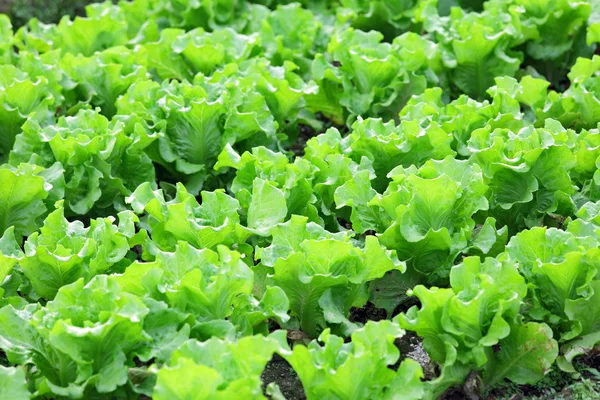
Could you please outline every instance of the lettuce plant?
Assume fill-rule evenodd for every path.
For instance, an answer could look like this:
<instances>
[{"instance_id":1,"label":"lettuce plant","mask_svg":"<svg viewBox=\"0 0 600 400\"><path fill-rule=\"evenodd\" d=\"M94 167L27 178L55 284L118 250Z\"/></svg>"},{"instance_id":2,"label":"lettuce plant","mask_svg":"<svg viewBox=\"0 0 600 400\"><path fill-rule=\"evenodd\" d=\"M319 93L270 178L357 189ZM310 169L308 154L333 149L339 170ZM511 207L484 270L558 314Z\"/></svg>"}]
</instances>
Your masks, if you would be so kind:
<instances>
[{"instance_id":1,"label":"lettuce plant","mask_svg":"<svg viewBox=\"0 0 600 400\"><path fill-rule=\"evenodd\" d=\"M308 109L320 112L338 124L353 121L357 115L393 117L413 94L419 94L429 86L439 82L436 72L441 65L440 55L435 44L413 33L407 33L394 39L393 43L382 43L383 35L375 31L365 32L349 28L333 35L325 53L316 55L312 65L312 75L318 86L318 91L307 98Z\"/></svg>"},{"instance_id":2,"label":"lettuce plant","mask_svg":"<svg viewBox=\"0 0 600 400\"><path fill-rule=\"evenodd\" d=\"M528 314L534 319L547 322L553 329L561 344L561 353L564 357L560 359L559 366L568 371L575 372L571 362L574 357L583 353L585 349L593 348L599 340L595 327L599 322L597 302L600 287L598 280L598 259L599 255L597 238L593 236L579 236L582 232L577 228L581 224L573 224L570 229L577 233L567 232L553 228L535 228L518 234L507 244L507 258L515 261L532 288L529 298L529 307Z\"/></svg>"},{"instance_id":3,"label":"lettuce plant","mask_svg":"<svg viewBox=\"0 0 600 400\"><path fill-rule=\"evenodd\" d=\"M313 194L312 180L316 169L306 160L298 158L292 165L284 154L274 152L264 147L256 147L250 152L245 152L241 156L234 152L232 148L228 146L221 154L215 168L229 167L236 170L235 178L231 182L230 190L240 202L246 216L246 226L260 234L266 235L272 227L286 220L292 215L304 215L315 221L320 221L315 204L316 198Z\"/></svg>"},{"instance_id":4,"label":"lettuce plant","mask_svg":"<svg viewBox=\"0 0 600 400\"><path fill-rule=\"evenodd\" d=\"M21 126L30 114L32 120L46 121L52 113L51 106L54 101L52 93L46 90L47 80L43 76L32 79L26 73L9 64L0 66L0 89L0 119L2 127L0 129L0 162L7 161L9 153L15 143L15 138L21 131Z\"/></svg>"},{"instance_id":5,"label":"lettuce plant","mask_svg":"<svg viewBox=\"0 0 600 400\"><path fill-rule=\"evenodd\" d=\"M58 162L47 169L29 164L21 164L16 167L5 165L0 168L0 210L0 232L12 228L18 238L32 234L41 223L48 210L53 207L53 203L64 196L64 187L63 168Z\"/></svg>"},{"instance_id":6,"label":"lettuce plant","mask_svg":"<svg viewBox=\"0 0 600 400\"><path fill-rule=\"evenodd\" d=\"M46 25L33 18L28 24L21 28L17 34L19 38L18 45L22 48L29 50L34 50L41 53L54 49L58 49L63 53L81 54L85 56L92 56L95 52L104 50L114 46L125 45L129 39L127 33L127 22L118 16L117 8L105 8L97 5L88 7L86 17L75 17L72 21L69 16L64 16L57 25Z\"/></svg>"},{"instance_id":7,"label":"lettuce plant","mask_svg":"<svg viewBox=\"0 0 600 400\"><path fill-rule=\"evenodd\" d=\"M327 15L317 14L305 9L299 3L293 3L278 6L275 10L267 15L258 32L260 43L264 56L276 65L281 64L285 61L290 61L298 65L302 74L310 74L310 68L312 60L318 52L324 51L331 33L330 20Z\"/></svg>"},{"instance_id":8,"label":"lettuce plant","mask_svg":"<svg viewBox=\"0 0 600 400\"><path fill-rule=\"evenodd\" d=\"M157 135L150 133L140 124L127 117L114 119L110 121L96 110L82 110L72 117L60 117L56 124L42 127L34 118L27 121L11 153L10 160L12 164L28 162L45 167L51 167L57 161L64 169L66 207L71 213L82 215L94 211L101 214L104 210L112 208L122 208L124 197L130 194L140 183L154 179L154 170L144 149L156 139Z\"/></svg>"},{"instance_id":9,"label":"lettuce plant","mask_svg":"<svg viewBox=\"0 0 600 400\"><path fill-rule=\"evenodd\" d=\"M149 338L143 331L143 321L149 310L139 298L120 291L118 286L105 276L98 276L86 285L82 279L62 288L54 300L43 307L39 304L31 304L20 311L8 305L0 310L0 342L11 362L33 365L37 368L31 369L29 378L36 382L36 393L40 396L62 396L80 398L86 393L110 393L127 382L128 368L126 364L135 349L141 346Z\"/></svg>"},{"instance_id":10,"label":"lettuce plant","mask_svg":"<svg viewBox=\"0 0 600 400\"><path fill-rule=\"evenodd\" d=\"M228 143L244 150L260 143L275 148L279 140L278 132L283 131L294 125L304 101L303 96L309 88L294 71L296 67L289 63L279 67L272 67L266 60L256 59L240 65L231 64L212 76L197 75L193 85L188 82L165 81L162 85L148 81L139 81L130 87L126 95L117 101L117 112L124 115L135 114L144 120L149 128L163 132L159 140L147 149L150 158L161 165L172 175L184 181L191 192L196 193L213 177L212 170L221 151Z\"/></svg>"},{"instance_id":11,"label":"lettuce plant","mask_svg":"<svg viewBox=\"0 0 600 400\"><path fill-rule=\"evenodd\" d=\"M222 244L232 247L240 246L244 248L243 244L251 234L240 223L239 211L241 206L237 200L220 191L201 193L202 204L199 204L195 197L188 193L183 185L177 185L177 192L174 198L167 201L162 190L153 190L151 185L147 183L139 186L131 196L126 199L136 213L141 214L147 213L146 221L152 240L152 246L146 250L153 252L153 247L165 251L173 251L179 241L184 241L199 249L210 249Z\"/></svg>"},{"instance_id":12,"label":"lettuce plant","mask_svg":"<svg viewBox=\"0 0 600 400\"><path fill-rule=\"evenodd\" d=\"M415 22L414 18L419 9L420 1L409 1L400 3L388 0L341 0L341 4L343 8L338 11L338 18L348 19L352 26L358 29L365 31L376 30L382 32L387 39L391 39L409 30Z\"/></svg>"},{"instance_id":13,"label":"lettuce plant","mask_svg":"<svg viewBox=\"0 0 600 400\"><path fill-rule=\"evenodd\" d=\"M15 31L7 17L0 15L0 399L284 399L288 388L269 381L283 365L299 378L296 396L311 399L435 399L452 388L473 399L505 385L535 385L552 369L577 376L600 343L600 244L600 109L599 2L511 0L118 0L91 4L83 15L47 25L34 18ZM400 356L398 346L418 340L431 361L424 365Z\"/></svg>"},{"instance_id":14,"label":"lettuce plant","mask_svg":"<svg viewBox=\"0 0 600 400\"><path fill-rule=\"evenodd\" d=\"M142 298L148 298L165 303L170 307L190 316L189 324L194 335L201 339L214 335L225 337L266 331L266 321L270 318L276 319L282 324L290 318L287 314L288 301L281 288L273 287L267 289L261 299L252 298L254 273L244 261L242 255L223 246L219 246L216 251L206 249L198 250L184 242L180 242L174 252L158 252L152 262L136 262L127 268L123 274L114 278L124 290Z\"/></svg>"},{"instance_id":15,"label":"lettuce plant","mask_svg":"<svg viewBox=\"0 0 600 400\"><path fill-rule=\"evenodd\" d=\"M79 55L66 54L61 60L59 66L74 84L72 100L74 108L81 107L81 104L90 104L101 109L102 114L108 118L112 118L116 112L116 100L121 95L135 82L146 77L146 69L139 62L139 58L130 50L123 46L109 48L90 57Z\"/></svg>"},{"instance_id":16,"label":"lettuce plant","mask_svg":"<svg viewBox=\"0 0 600 400\"><path fill-rule=\"evenodd\" d=\"M14 267L23 257L23 253L15 240L14 227L9 227L0 238L0 282L4 282L5 278L10 275ZM4 294L4 289L0 287L0 299Z\"/></svg>"},{"instance_id":17,"label":"lettuce plant","mask_svg":"<svg viewBox=\"0 0 600 400\"><path fill-rule=\"evenodd\" d=\"M262 392L260 376L267 363L276 351L286 347L284 331L280 331L267 336L248 336L236 341L222 340L215 338L202 342L192 340L185 343L174 352L169 363L158 371L153 397L158 400L191 398L198 399L226 399L239 396L249 399L266 399ZM200 392L196 383L200 379L203 383ZM182 386L182 379L187 383Z\"/></svg>"},{"instance_id":18,"label":"lettuce plant","mask_svg":"<svg viewBox=\"0 0 600 400\"><path fill-rule=\"evenodd\" d=\"M451 8L450 16L441 18L438 23L434 18L430 28L439 43L445 65L449 69L449 81L458 91L477 99L484 97L486 90L493 84L494 76L514 76L522 61L523 54L512 49L525 41L526 37L522 30L516 13L503 11L492 7L480 13L466 12L459 7Z\"/></svg>"},{"instance_id":19,"label":"lettuce plant","mask_svg":"<svg viewBox=\"0 0 600 400\"><path fill-rule=\"evenodd\" d=\"M380 241L387 247L395 250L401 260L406 260L408 267L429 282L439 282L445 280L456 257L470 245L475 226L474 214L481 210L486 210L490 204L485 196L488 189L479 166L448 157L440 161L428 161L419 169L398 167L389 174L393 180L384 194L376 196L367 205L366 213L377 217L378 225L376 231L381 233Z\"/></svg>"},{"instance_id":20,"label":"lettuce plant","mask_svg":"<svg viewBox=\"0 0 600 400\"><path fill-rule=\"evenodd\" d=\"M37 296L46 299L52 299L61 287L84 277L86 281L98 274L124 269L131 262L127 257L130 250L130 240L135 243L133 222L137 219L130 211L125 211L119 214L119 224L115 225L115 219L111 217L91 220L89 226L85 227L80 221L69 222L64 216L64 210L62 201L57 203L57 209L48 215L39 231L34 233L27 238L24 245L24 255L19 264L25 275L29 280Z\"/></svg>"},{"instance_id":21,"label":"lettuce plant","mask_svg":"<svg viewBox=\"0 0 600 400\"><path fill-rule=\"evenodd\" d=\"M573 131L565 130L557 121L547 120L544 128L525 127L516 132L506 129L493 129L488 126L474 131L469 142L469 149L472 153L471 160L482 167L487 185L490 187L490 214L498 219L502 225L506 224L514 229L533 224L544 213L556 213L560 215L568 215L575 210L570 197L575 191L569 172L575 165L575 157L572 151L576 138Z\"/></svg>"},{"instance_id":22,"label":"lettuce plant","mask_svg":"<svg viewBox=\"0 0 600 400\"><path fill-rule=\"evenodd\" d=\"M369 322L363 327L352 333L350 342L345 343L343 338L333 335L328 329L322 332L318 339L313 341L307 346L297 346L290 352L285 352L284 356L296 371L304 387L308 399L334 398L355 399L361 398L382 399L400 398L405 399L421 399L424 395L424 386L420 379L424 375L417 361L409 359L403 360L396 372L390 368L401 356L393 341L405 333L398 325L389 321Z\"/></svg>"},{"instance_id":23,"label":"lettuce plant","mask_svg":"<svg viewBox=\"0 0 600 400\"><path fill-rule=\"evenodd\" d=\"M281 256L275 262L267 277L267 284L283 289L290 301L291 316L305 333L313 337L318 336L318 332L329 324L336 326L343 332L347 333L355 330L357 325L347 320L351 306L360 307L368 301L367 283L382 277L388 272L394 270L404 271L405 267L397 258L394 253L386 250L375 237L367 237L364 249L357 248L347 241L324 237L319 239L306 239L287 251L287 256ZM280 230L275 234L284 234L291 225L285 230ZM301 223L300 219L292 222L296 224Z\"/></svg>"},{"instance_id":24,"label":"lettuce plant","mask_svg":"<svg viewBox=\"0 0 600 400\"><path fill-rule=\"evenodd\" d=\"M477 257L468 257L452 269L450 275L450 288L445 289L433 287L416 286L411 293L419 298L421 306L414 306L405 313L399 315L398 320L403 328L412 330L423 337L423 346L430 356L440 367L441 374L427 384L436 398L448 387L463 381L471 371L480 371L484 385L492 386L505 378L521 384L536 382L543 376L557 356L558 346L548 325L532 322L524 323L518 313L527 291L525 280L519 273L514 262L488 258L482 261Z\"/></svg>"},{"instance_id":25,"label":"lettuce plant","mask_svg":"<svg viewBox=\"0 0 600 400\"><path fill-rule=\"evenodd\" d=\"M358 164L363 157L371 160L376 177L372 184L377 192L382 192L386 189L389 182L388 174L398 166L409 167L413 165L420 167L429 159L440 160L450 155L456 155L451 147L452 141L452 135L443 130L438 124L432 123L424 128L419 125L417 121L402 121L396 127L392 121L384 123L379 119L369 119L363 120L359 118L352 126L352 131L346 138L344 143L346 148L344 152Z\"/></svg>"}]
</instances>

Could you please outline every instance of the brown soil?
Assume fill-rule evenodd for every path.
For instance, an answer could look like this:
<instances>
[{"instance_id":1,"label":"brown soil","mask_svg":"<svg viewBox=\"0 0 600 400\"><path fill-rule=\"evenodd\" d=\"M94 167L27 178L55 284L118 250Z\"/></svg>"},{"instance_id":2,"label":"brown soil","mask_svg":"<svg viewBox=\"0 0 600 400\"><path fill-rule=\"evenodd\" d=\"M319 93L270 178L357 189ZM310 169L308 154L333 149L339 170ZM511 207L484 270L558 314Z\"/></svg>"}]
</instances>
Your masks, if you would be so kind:
<instances>
[{"instance_id":1,"label":"brown soil","mask_svg":"<svg viewBox=\"0 0 600 400\"><path fill-rule=\"evenodd\" d=\"M386 319L386 312L384 309L378 308L371 302L367 302L363 307L357 308L353 307L350 311L350 315L349 320L352 322L357 322L363 324L369 321L378 321Z\"/></svg>"},{"instance_id":2,"label":"brown soil","mask_svg":"<svg viewBox=\"0 0 600 400\"><path fill-rule=\"evenodd\" d=\"M0 0L0 13L6 13L8 12L13 1L14 0Z\"/></svg>"},{"instance_id":3,"label":"brown soil","mask_svg":"<svg viewBox=\"0 0 600 400\"><path fill-rule=\"evenodd\" d=\"M11 365L10 364L5 353L4 352L0 350L0 365L7 367Z\"/></svg>"},{"instance_id":4,"label":"brown soil","mask_svg":"<svg viewBox=\"0 0 600 400\"><path fill-rule=\"evenodd\" d=\"M272 382L276 383L287 400L306 400L306 398L302 384L295 372L286 360L276 354L266 366L261 376L263 383L263 389Z\"/></svg>"},{"instance_id":5,"label":"brown soil","mask_svg":"<svg viewBox=\"0 0 600 400\"><path fill-rule=\"evenodd\" d=\"M296 155L294 156L300 157L304 155L304 150L306 146L307 141L319 134L314 129L307 125L301 124L298 127L298 137L295 143L291 146L290 150Z\"/></svg>"}]
</instances>

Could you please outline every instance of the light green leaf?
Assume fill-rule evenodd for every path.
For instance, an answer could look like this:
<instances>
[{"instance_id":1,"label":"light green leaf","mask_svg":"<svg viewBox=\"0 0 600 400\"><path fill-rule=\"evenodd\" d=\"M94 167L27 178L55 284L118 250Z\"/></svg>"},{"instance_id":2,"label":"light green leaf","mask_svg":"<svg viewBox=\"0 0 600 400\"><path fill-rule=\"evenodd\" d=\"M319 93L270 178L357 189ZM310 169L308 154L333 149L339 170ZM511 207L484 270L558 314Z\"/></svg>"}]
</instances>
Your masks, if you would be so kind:
<instances>
[{"instance_id":1,"label":"light green leaf","mask_svg":"<svg viewBox=\"0 0 600 400\"><path fill-rule=\"evenodd\" d=\"M267 234L271 228L284 220L287 214L287 208L285 198L283 193L280 189L261 179L258 178L253 181L252 196L248 211L248 228L255 230L258 234Z\"/></svg>"},{"instance_id":2,"label":"light green leaf","mask_svg":"<svg viewBox=\"0 0 600 400\"><path fill-rule=\"evenodd\" d=\"M495 361L491 363L484 379L488 385L492 386L504 377L518 384L532 384L539 381L550 368L558 353L558 345L552 337L552 331L547 325L532 322L526 323L516 322L511 325L511 334L505 339L500 342L500 350L495 356Z\"/></svg>"},{"instance_id":3,"label":"light green leaf","mask_svg":"<svg viewBox=\"0 0 600 400\"><path fill-rule=\"evenodd\" d=\"M16 368L0 366L0 397L2 398L18 400L27 400L31 398L31 395L27 388L25 373L22 368Z\"/></svg>"}]
</instances>

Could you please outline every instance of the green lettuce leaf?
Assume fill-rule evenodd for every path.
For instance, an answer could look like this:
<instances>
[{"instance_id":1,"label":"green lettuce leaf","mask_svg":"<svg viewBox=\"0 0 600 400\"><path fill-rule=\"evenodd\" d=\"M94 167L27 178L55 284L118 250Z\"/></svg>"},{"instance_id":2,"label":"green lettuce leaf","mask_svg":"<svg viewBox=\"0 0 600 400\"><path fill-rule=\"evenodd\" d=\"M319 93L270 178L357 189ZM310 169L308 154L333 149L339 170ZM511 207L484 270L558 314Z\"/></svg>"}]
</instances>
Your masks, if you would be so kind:
<instances>
[{"instance_id":1,"label":"green lettuce leaf","mask_svg":"<svg viewBox=\"0 0 600 400\"><path fill-rule=\"evenodd\" d=\"M223 323L226 318L242 333L260 332L264 323L270 318L287 321L288 300L280 288L268 288L260 299L256 299L252 296L253 290L254 273L245 262L242 255L223 246L216 248L217 252L207 249L198 250L184 242L178 242L174 252L157 252L155 262L136 262L129 266L123 274L113 277L124 290L136 295L164 302L170 307L193 316L192 328L198 336L205 330Z\"/></svg>"},{"instance_id":2,"label":"green lettuce leaf","mask_svg":"<svg viewBox=\"0 0 600 400\"><path fill-rule=\"evenodd\" d=\"M309 110L321 112L337 124L351 123L357 115L389 118L393 118L413 94L420 94L430 85L437 83L438 79L435 72L440 64L440 57L435 44L415 34L408 33L395 39L392 44L382 43L383 35L375 31L365 32L350 28L333 35L327 49L327 53L316 55L312 64L312 75L318 85L318 91L307 98L307 106Z\"/></svg>"},{"instance_id":3,"label":"green lettuce leaf","mask_svg":"<svg viewBox=\"0 0 600 400\"><path fill-rule=\"evenodd\" d=\"M240 156L228 145L220 155L214 169L232 168L236 170L236 174L231 183L230 189L241 203L243 212L247 217L247 226L262 235L268 234L269 229L293 215L305 215L314 221L321 222L314 204L316 200L312 192L312 181L316 169L306 160L298 157L292 164L284 154L274 152L264 147L256 147Z\"/></svg>"},{"instance_id":4,"label":"green lettuce leaf","mask_svg":"<svg viewBox=\"0 0 600 400\"><path fill-rule=\"evenodd\" d=\"M572 50L574 43L584 27L590 14L591 8L589 4L584 2L574 3L564 0L553 3L540 4L527 0L519 2L524 8L524 13L519 17L525 25L532 24L537 31L536 40L532 40L527 43L527 54L536 59L547 60L555 60Z\"/></svg>"},{"instance_id":5,"label":"green lettuce leaf","mask_svg":"<svg viewBox=\"0 0 600 400\"><path fill-rule=\"evenodd\" d=\"M249 58L256 53L257 39L255 35L242 35L229 28L217 30L213 32L205 32L203 28L198 28L175 37L171 45L171 51L181 55L185 61L185 64L192 74L201 73L211 76L213 72L226 64L243 61ZM174 78L174 76L160 74L161 70L157 70L161 78ZM157 62L148 58L148 63L153 63ZM160 57L165 57L161 53ZM180 63L173 63L177 65Z\"/></svg>"},{"instance_id":6,"label":"green lettuce leaf","mask_svg":"<svg viewBox=\"0 0 600 400\"><path fill-rule=\"evenodd\" d=\"M546 214L553 213L567 216L574 211L574 205L568 196L576 192L569 172L576 164L572 149L576 140L574 131L564 129L557 121L547 120L544 128L525 127L516 132L506 129L493 129L489 126L474 131L469 142L469 149L472 153L471 160L482 167L486 183L491 189L489 214L513 230L527 226L532 226Z\"/></svg>"},{"instance_id":7,"label":"green lettuce leaf","mask_svg":"<svg viewBox=\"0 0 600 400\"><path fill-rule=\"evenodd\" d=\"M199 27L212 30L225 26L230 26L239 31L247 30L256 31L268 10L262 5L227 0L214 2L190 2L186 0L175 0L155 1L149 1L146 17L155 20L163 25L182 28L189 30Z\"/></svg>"},{"instance_id":8,"label":"green lettuce leaf","mask_svg":"<svg viewBox=\"0 0 600 400\"><path fill-rule=\"evenodd\" d=\"M115 19L111 13L100 13L87 18L83 17L76 17L72 20L67 16L63 17L57 26L55 31L51 38L54 48L60 49L64 53L81 54L85 56L90 56L97 52L116 46L126 44L128 40L127 33L127 25L124 20Z\"/></svg>"},{"instance_id":9,"label":"green lettuce leaf","mask_svg":"<svg viewBox=\"0 0 600 400\"><path fill-rule=\"evenodd\" d=\"M0 224L0 231L2 232L13 226L15 236L19 239L30 234L37 229L52 202L62 198L64 191L63 170L59 163L47 169L28 164L21 164L16 168L5 166L0 167Z\"/></svg>"},{"instance_id":10,"label":"green lettuce leaf","mask_svg":"<svg viewBox=\"0 0 600 400\"><path fill-rule=\"evenodd\" d=\"M424 386L420 379L423 375L421 368L416 361L408 359L402 361L397 371L390 368L399 358L400 354L393 342L405 333L398 325L388 321L369 322L362 328L357 330L352 334L351 341L344 343L344 339L334 335L327 329L306 347L301 345L295 346L292 352L284 353L284 357L292 366L302 382L308 400L325 398L418 399L424 395Z\"/></svg>"},{"instance_id":11,"label":"green lettuce leaf","mask_svg":"<svg viewBox=\"0 0 600 400\"><path fill-rule=\"evenodd\" d=\"M436 397L450 386L461 383L471 371L480 371L494 383L507 378L519 383L532 383L540 379L557 356L557 344L548 325L534 323L523 325L515 321L527 291L526 281L519 273L514 262L487 258L483 262L477 257L466 257L463 262L452 269L450 276L451 289L426 288L420 285L408 292L419 297L421 307L414 306L404 314L400 314L397 318L403 328L412 330L423 337L423 346L433 361L440 365L442 373L428 384L429 389ZM540 346L533 346L528 352L518 346L527 346L537 340ZM512 367L519 361L522 374L513 373ZM497 353L491 348L498 344L501 351ZM545 357L538 357L541 352Z\"/></svg>"},{"instance_id":12,"label":"green lettuce leaf","mask_svg":"<svg viewBox=\"0 0 600 400\"><path fill-rule=\"evenodd\" d=\"M382 32L388 41L410 29L414 21L413 19L420 3L417 1L409 1L400 3L388 0L342 0L341 5L345 8L338 11L338 18L342 17L349 20L352 26L365 31L376 30Z\"/></svg>"},{"instance_id":13,"label":"green lettuce leaf","mask_svg":"<svg viewBox=\"0 0 600 400\"><path fill-rule=\"evenodd\" d=\"M0 56L1 64L11 64L13 57L12 47L11 45L13 41L13 28L10 19L7 15L3 15L0 19L0 30L1 36L0 43Z\"/></svg>"},{"instance_id":14,"label":"green lettuce leaf","mask_svg":"<svg viewBox=\"0 0 600 400\"><path fill-rule=\"evenodd\" d=\"M28 389L24 370L19 368L0 366L0 395L3 398L18 400L27 400L31 398L31 395Z\"/></svg>"},{"instance_id":15,"label":"green lettuce leaf","mask_svg":"<svg viewBox=\"0 0 600 400\"><path fill-rule=\"evenodd\" d=\"M86 103L101 108L102 114L108 118L112 118L116 112L116 100L121 95L135 82L146 77L146 70L140 63L137 54L123 46L109 48L90 57L79 55L66 54L59 62L59 66L77 86L73 89L75 93L75 99L81 103Z\"/></svg>"},{"instance_id":16,"label":"green lettuce leaf","mask_svg":"<svg viewBox=\"0 0 600 400\"><path fill-rule=\"evenodd\" d=\"M526 323L520 322L511 323L511 332L509 336L500 342L500 351L494 355L484 375L484 382L490 387L504 379L508 379L516 384L534 384L542 379L550 369L558 354L558 345L552 338L552 331L547 325L533 322Z\"/></svg>"},{"instance_id":17,"label":"green lettuce leaf","mask_svg":"<svg viewBox=\"0 0 600 400\"><path fill-rule=\"evenodd\" d=\"M34 120L28 120L23 127L23 133L19 135L11 155L11 162L14 166L22 162L29 162L48 168L58 161L65 170L65 201L67 209L72 213L82 215L92 211L102 214L102 210L123 209L124 199L140 184L147 181L153 182L155 173L151 162L144 151L158 136L149 132L132 117L115 118L111 122L95 110L82 110L72 117L61 117L56 124L42 127Z\"/></svg>"},{"instance_id":18,"label":"green lettuce leaf","mask_svg":"<svg viewBox=\"0 0 600 400\"><path fill-rule=\"evenodd\" d=\"M251 233L240 225L239 202L226 194L221 190L201 193L202 204L199 204L197 199L186 191L185 187L181 184L177 184L175 197L167 202L163 190L153 190L152 185L147 182L138 187L132 195L126 199L137 214L148 214L147 222L154 245L158 249L166 251L174 251L178 241L185 241L198 249L213 248L221 244L240 248L245 252L244 243ZM151 248L147 248L150 253L155 252Z\"/></svg>"},{"instance_id":19,"label":"green lettuce leaf","mask_svg":"<svg viewBox=\"0 0 600 400\"><path fill-rule=\"evenodd\" d=\"M51 91L47 91L48 80L44 77L30 78L28 74L11 65L0 65L0 89L0 121L2 126L0 130L0 162L5 162L15 141L15 137L21 132L21 126L28 117L33 120L43 121L48 119L52 114L51 107L54 101Z\"/></svg>"},{"instance_id":20,"label":"green lettuce leaf","mask_svg":"<svg viewBox=\"0 0 600 400\"><path fill-rule=\"evenodd\" d=\"M265 399L262 393L261 373L275 352L287 347L284 331L280 331L267 336L251 336L242 338L235 341L226 341L214 338L205 342L189 341L183 344L173 355L169 365L160 369L157 374L157 380L153 395L154 399L226 399L239 396L249 399ZM200 389L193 383L199 380L203 382Z\"/></svg>"},{"instance_id":21,"label":"green lettuce leaf","mask_svg":"<svg viewBox=\"0 0 600 400\"><path fill-rule=\"evenodd\" d=\"M258 34L260 45L264 50L264 56L272 61L275 65L279 65L286 61L290 61L299 66L302 75L310 74L310 65L316 53L324 51L327 45L331 28L323 21L324 16L311 12L297 3L278 5L276 9L266 15L265 19L261 24Z\"/></svg>"},{"instance_id":22,"label":"green lettuce leaf","mask_svg":"<svg viewBox=\"0 0 600 400\"><path fill-rule=\"evenodd\" d=\"M304 240L298 245L299 249L285 258L280 258L275 261L272 274L267 277L267 284L280 287L286 294L290 302L291 316L309 336L317 336L319 331L327 326L328 322L334 327L340 323L340 315L347 319L351 306L360 307L368 301L367 283L384 276L388 271L395 270L403 271L405 267L396 257L394 252L386 251L374 236L370 236L366 238L364 250L354 247L351 243L330 238ZM329 296L328 290L333 291L341 303L335 305L323 298ZM328 310L331 306L335 310Z\"/></svg>"},{"instance_id":23,"label":"green lettuce leaf","mask_svg":"<svg viewBox=\"0 0 600 400\"><path fill-rule=\"evenodd\" d=\"M360 199L368 199L371 194L370 184L366 186L366 180L372 180L375 176L372 165L372 161L363 156L358 163L344 154L346 146L339 131L335 128L330 128L326 132L311 139L307 142L304 159L316 167L312 184L313 192L316 198L315 205L326 227L333 232L343 230L337 217L346 221L350 220L352 209L348 211L349 207L338 208L335 199L336 190L352 179L354 176L362 173L359 182L351 183L350 185L364 189L364 192L348 193L348 199L340 198L340 203L347 201L355 202ZM365 206L361 202L357 201L357 206ZM363 171L368 172L366 175Z\"/></svg>"},{"instance_id":24,"label":"green lettuce leaf","mask_svg":"<svg viewBox=\"0 0 600 400\"><path fill-rule=\"evenodd\" d=\"M105 276L98 276L84 286L83 279L62 288L54 300L42 308L39 304L27 306L24 310L15 310L11 305L0 309L0 341L10 360L36 366L33 376L37 389L36 395L60 396L82 398L87 389L100 393L111 393L128 381L128 357L149 338L142 331L142 322L148 310L142 302L134 296L120 291L117 285Z\"/></svg>"},{"instance_id":25,"label":"green lettuce leaf","mask_svg":"<svg viewBox=\"0 0 600 400\"><path fill-rule=\"evenodd\" d=\"M418 171L415 167L406 168L398 167L389 173L393 180L384 194L376 197L369 203L369 207L380 207L388 214L392 222L381 235L380 240L387 248L396 250L399 258L407 262L408 269L420 274L423 282L445 282L456 257L468 247L475 227L474 214L488 208L488 201L485 195L488 189L484 182L482 173L478 165L448 157L441 161L428 161Z\"/></svg>"},{"instance_id":26,"label":"green lettuce leaf","mask_svg":"<svg viewBox=\"0 0 600 400\"><path fill-rule=\"evenodd\" d=\"M468 13L458 7L451 9L449 17L435 29L435 35L440 45L445 66L450 70L450 82L458 89L458 93L464 93L479 100L484 97L488 88L493 85L495 76L514 76L522 61L524 55L511 49L525 41L525 36L520 27L517 15L512 12L504 12L497 8L490 8L480 13L472 12Z\"/></svg>"},{"instance_id":27,"label":"green lettuce leaf","mask_svg":"<svg viewBox=\"0 0 600 400\"><path fill-rule=\"evenodd\" d=\"M24 245L24 257L19 263L24 273L38 296L47 299L52 299L61 287L82 278L88 281L96 275L125 268L130 262L127 257L130 248L129 239L133 239L133 232L121 222L132 218L130 210L119 214L120 224L116 226L114 217L92 219L87 227L80 221L69 222L64 216L62 201L57 203L57 209L48 216L39 231L28 237Z\"/></svg>"},{"instance_id":28,"label":"green lettuce leaf","mask_svg":"<svg viewBox=\"0 0 600 400\"><path fill-rule=\"evenodd\" d=\"M346 152L355 162L360 163L361 157L366 157L373 162L373 166L376 176L373 186L378 192L382 192L386 189L389 182L388 173L400 165L407 167L414 165L419 168L428 159L440 160L449 155L456 155L450 146L452 142L452 135L446 132L434 123L425 128L421 127L417 121L401 121L400 125L396 126L392 122L384 123L378 119L371 119L363 120L359 117L357 121L352 126L352 131L345 140Z\"/></svg>"},{"instance_id":29,"label":"green lettuce leaf","mask_svg":"<svg viewBox=\"0 0 600 400\"><path fill-rule=\"evenodd\" d=\"M575 372L571 363L574 357L583 353L585 349L592 348L600 339L597 335L597 327L600 320L595 302L600 288L598 284L598 242L596 236L577 236L570 230L577 231L574 225L567 232L553 228L535 228L520 233L511 239L507 247L507 257L517 262L532 289L530 296L528 313L531 318L548 323L562 344L559 365L565 371Z\"/></svg>"},{"instance_id":30,"label":"green lettuce leaf","mask_svg":"<svg viewBox=\"0 0 600 400\"><path fill-rule=\"evenodd\" d=\"M16 240L14 234L14 227L9 227L0 238L0 284L4 282L5 279L11 272L16 263L22 259L23 253ZM0 287L0 298L3 293L3 289Z\"/></svg>"},{"instance_id":31,"label":"green lettuce leaf","mask_svg":"<svg viewBox=\"0 0 600 400\"><path fill-rule=\"evenodd\" d=\"M256 249L255 254L256 259L261 261L261 264L272 268L279 259L285 259L297 252L301 251L301 245L303 241L309 240L333 239L344 242L349 242L349 236L348 232L331 233L319 225L313 222L309 222L308 218L294 214L287 222L278 224L269 231L272 237L271 244L267 247Z\"/></svg>"}]
</instances>

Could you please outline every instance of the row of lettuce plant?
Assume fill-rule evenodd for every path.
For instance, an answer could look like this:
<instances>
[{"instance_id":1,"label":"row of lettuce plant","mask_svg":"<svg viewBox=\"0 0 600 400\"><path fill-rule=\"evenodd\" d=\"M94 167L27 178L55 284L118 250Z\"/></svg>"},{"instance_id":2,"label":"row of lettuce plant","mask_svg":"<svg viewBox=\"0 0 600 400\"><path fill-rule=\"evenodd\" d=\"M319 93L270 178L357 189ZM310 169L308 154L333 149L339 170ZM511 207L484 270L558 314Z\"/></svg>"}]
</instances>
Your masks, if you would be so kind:
<instances>
[{"instance_id":1,"label":"row of lettuce plant","mask_svg":"<svg viewBox=\"0 0 600 400\"><path fill-rule=\"evenodd\" d=\"M137 0L89 6L86 16L48 26L34 20L14 33L7 18L0 19L0 97L0 222L0 349L7 356L0 366L0 398L134 398L147 395L157 399L285 398L275 383L263 390L261 375L274 353L284 358L297 374L309 399L430 399L476 375L485 391L507 379L518 384L535 384L554 366L576 375L575 359L600 343L598 168L600 153L598 76L600 57L590 57L599 33L592 3L489 0L482 2L417 1L399 5L391 1L278 2ZM425 381L421 365L400 355L394 341L414 330L438 371ZM350 313L369 302L385 310L389 320L360 324ZM288 153L301 125L321 132L306 143L303 157ZM308 339L290 346L293 331ZM419 304L397 314L413 297Z\"/></svg>"}]
</instances>

